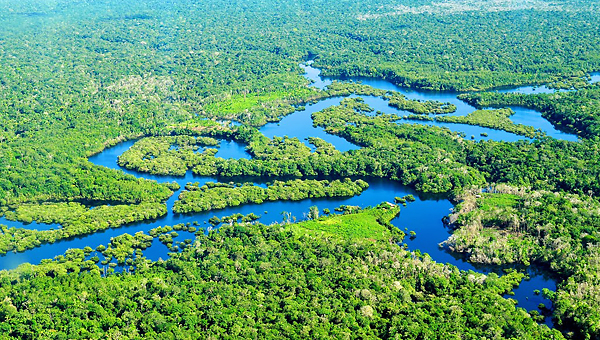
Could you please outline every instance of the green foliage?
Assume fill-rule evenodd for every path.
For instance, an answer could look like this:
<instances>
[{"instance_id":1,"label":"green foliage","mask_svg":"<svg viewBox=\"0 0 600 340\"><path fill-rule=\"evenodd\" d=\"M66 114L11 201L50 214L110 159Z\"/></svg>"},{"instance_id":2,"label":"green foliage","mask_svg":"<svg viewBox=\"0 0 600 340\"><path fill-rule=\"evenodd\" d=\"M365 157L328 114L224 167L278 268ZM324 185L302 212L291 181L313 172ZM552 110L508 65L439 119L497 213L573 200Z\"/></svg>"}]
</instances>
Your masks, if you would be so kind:
<instances>
[{"instance_id":1,"label":"green foliage","mask_svg":"<svg viewBox=\"0 0 600 340\"><path fill-rule=\"evenodd\" d=\"M404 234L388 222L399 214L400 209L396 207L390 207L386 208L369 209L351 214L337 215L306 221L289 226L297 235L313 235L316 237L340 237L349 240L370 240L374 242L379 241L391 241L398 242L402 241Z\"/></svg>"},{"instance_id":2,"label":"green foliage","mask_svg":"<svg viewBox=\"0 0 600 340\"><path fill-rule=\"evenodd\" d=\"M575 133L584 138L591 138L600 136L600 117L598 113L600 109L600 87L596 84L585 89L569 92L560 92L552 94L532 94L528 95L513 93L505 93L487 92L461 95L460 98L474 105L487 107L492 106L503 106L510 105L521 106L537 110L542 112L542 116L547 119L560 129Z\"/></svg>"},{"instance_id":3,"label":"green foliage","mask_svg":"<svg viewBox=\"0 0 600 340\"><path fill-rule=\"evenodd\" d=\"M399 203L405 205L406 205L407 202L414 202L415 200L414 196L411 194L409 194L402 197L395 197L394 199L395 203Z\"/></svg>"},{"instance_id":4,"label":"green foliage","mask_svg":"<svg viewBox=\"0 0 600 340\"><path fill-rule=\"evenodd\" d=\"M465 145L452 133L444 129L393 123L399 117L392 115L365 116L363 112L373 110L358 99L345 99L340 106L329 108L312 115L316 125L325 127L326 131L339 135L363 147L359 150L341 154L331 145L317 138L308 138L317 149L313 152L297 138L278 137L267 138L254 129L237 127L227 136L248 144L247 151L253 155L253 159L220 159L208 154L190 154L190 159L177 152L157 154L149 161L144 161L142 156L153 152L150 142L141 144L136 157L126 154L130 164L148 162L164 165L162 173L172 172L167 164L182 164L182 174L186 166L193 166L193 172L197 175L230 177L241 176L283 177L301 177L324 176L345 177L350 176L381 177L399 180L404 184L411 185L424 192L446 192L468 185L484 184L483 176L472 168L463 165L466 161ZM139 170L148 170L141 166L134 166ZM171 156L181 158L172 161Z\"/></svg>"},{"instance_id":5,"label":"green foliage","mask_svg":"<svg viewBox=\"0 0 600 340\"><path fill-rule=\"evenodd\" d=\"M339 135L364 147L350 154L357 164L354 168L357 174L367 173L373 176L379 176L399 180L404 184L411 185L424 192L448 192L457 187L483 182L481 174L461 164L465 156L463 145L449 130L426 127L420 125L400 124L393 123L400 117L393 115L379 115L375 117L369 117L360 113L356 108L362 104L354 99L345 99L339 106L329 108L313 114L314 124L324 127L327 132Z\"/></svg>"},{"instance_id":6,"label":"green foliage","mask_svg":"<svg viewBox=\"0 0 600 340\"><path fill-rule=\"evenodd\" d=\"M238 94L224 100L211 103L205 107L206 113L209 117L218 118L223 118L240 121L249 125L258 126L263 125L268 122L278 121L284 116L292 113L296 110L295 106L324 97L325 94L314 89L303 87L288 88L288 89L262 93ZM291 81L299 82L297 78L290 77Z\"/></svg>"},{"instance_id":7,"label":"green foliage","mask_svg":"<svg viewBox=\"0 0 600 340\"><path fill-rule=\"evenodd\" d=\"M295 94L290 91L279 91L260 94L236 95L229 99L224 101L217 102L207 105L206 110L209 112L216 112L224 114L240 113L265 103L277 100L281 100L288 97L300 96L317 92L307 88L299 88Z\"/></svg>"},{"instance_id":8,"label":"green foliage","mask_svg":"<svg viewBox=\"0 0 600 340\"><path fill-rule=\"evenodd\" d=\"M596 180L600 173L598 144L587 139L580 142L567 142L546 138L529 142L523 141L512 143L489 141L465 144L467 148L466 164L484 173L488 182L503 183L509 183L519 186L529 186L535 189L572 192L580 194L595 195L600 192L600 183Z\"/></svg>"},{"instance_id":9,"label":"green foliage","mask_svg":"<svg viewBox=\"0 0 600 340\"><path fill-rule=\"evenodd\" d=\"M69 203L55 203L33 204L26 204L20 205L13 211L8 211L4 214L8 220L19 221L30 223L33 221L50 224L52 223L67 224L71 221L77 220L79 217L87 212L89 208L79 203L71 202Z\"/></svg>"},{"instance_id":10,"label":"green foliage","mask_svg":"<svg viewBox=\"0 0 600 340\"><path fill-rule=\"evenodd\" d=\"M484 4L471 11L453 5L453 16L427 9L425 1L396 9L393 4L372 0L353 3L319 3L309 7L293 2L246 2L241 7L213 2L166 4L158 2L109 1L105 3L45 4L29 1L22 4L12 0L3 4L0 35L7 50L0 58L2 64L0 106L0 193L3 203L54 199L64 201L75 198L136 203L148 200L160 201L168 193L154 183L129 178L117 172L90 166L85 157L119 141L149 134L167 134L184 121L189 128L198 128L194 113L200 113L200 117L224 117L221 108L237 112L239 120L258 125L266 121L265 115L280 116L290 111L292 104L310 100L315 91L307 89L297 64L309 54L316 56L316 65L331 75L358 75L383 77L398 84L431 89L468 89L548 82L567 82L585 78L585 73L600 69L600 59L596 48L600 33L588 24L596 21L598 15L589 1L576 1L552 5L552 12L537 5L492 11ZM39 34L38 27L46 27L51 34ZM186 22L173 22L178 17L186 17Z\"/></svg>"},{"instance_id":11,"label":"green foliage","mask_svg":"<svg viewBox=\"0 0 600 340\"><path fill-rule=\"evenodd\" d=\"M445 114L455 112L457 108L454 104L448 103L443 103L436 101L427 101L409 100L403 95L395 92L392 92L384 97L389 101L389 105L398 109L408 111L417 114Z\"/></svg>"},{"instance_id":12,"label":"green foliage","mask_svg":"<svg viewBox=\"0 0 600 340\"><path fill-rule=\"evenodd\" d=\"M492 193L477 194L472 191L460 196L462 202L456 206L455 213L448 218L457 229L449 241L449 245L455 250L469 253L473 261L488 263L508 263L519 262L527 264L531 262L545 262L555 271L564 275L571 275L580 258L569 258L569 254L578 254L585 256L587 245L595 244L595 240L600 234L600 209L600 204L591 198L579 195L520 189L504 185L495 185Z\"/></svg>"},{"instance_id":13,"label":"green foliage","mask_svg":"<svg viewBox=\"0 0 600 340\"><path fill-rule=\"evenodd\" d=\"M138 232L133 236L129 234L125 234L112 238L107 248L101 251L105 258L110 260L114 258L120 266L125 264L127 259L133 259L135 250L142 250L146 249L152 245L153 237L142 233L144 232Z\"/></svg>"},{"instance_id":14,"label":"green foliage","mask_svg":"<svg viewBox=\"0 0 600 340\"><path fill-rule=\"evenodd\" d=\"M520 124L516 124L511 121L509 117L515 112L508 108L504 109L492 110L477 110L465 116L451 116L437 117L436 120L441 122L460 123L474 125L507 131L508 132L533 138L542 134L533 127Z\"/></svg>"},{"instance_id":15,"label":"green foliage","mask_svg":"<svg viewBox=\"0 0 600 340\"><path fill-rule=\"evenodd\" d=\"M315 124L323 127L330 133L337 134L363 147L358 150L346 153L318 150L314 154L298 140L286 138L275 138L271 140L258 133L251 133L249 139L249 150L256 158L251 160L224 160L207 158L193 169L195 173L203 175L238 176L243 175L273 177L294 176L372 176L390 178L412 186L423 192L447 192L467 186L484 184L483 180L533 186L537 189L562 190L580 193L600 192L600 187L596 178L600 172L597 160L597 144L591 140L579 143L567 142L544 138L530 142L517 142L513 143L489 141L473 143L457 138L455 134L445 129L406 124L396 124L397 116L391 115L366 116L362 112L370 109L363 103L354 99L346 99L339 105L313 114Z\"/></svg>"},{"instance_id":16,"label":"green foliage","mask_svg":"<svg viewBox=\"0 0 600 340\"><path fill-rule=\"evenodd\" d=\"M353 181L347 178L346 179L329 181L310 180L276 181L264 188L250 184L245 184L237 186L210 182L201 187L190 185L186 186L187 191L183 191L179 196L179 200L174 203L173 212L180 213L199 212L220 209L227 207L250 203L260 204L267 201L290 200L295 201L310 198L333 197L349 197L359 194L367 188L368 184L362 180Z\"/></svg>"},{"instance_id":17,"label":"green foliage","mask_svg":"<svg viewBox=\"0 0 600 340\"><path fill-rule=\"evenodd\" d=\"M222 337L287 338L362 338L445 339L451 337L473 339L487 337L492 331L496 338L562 339L561 334L535 322L524 310L515 308L513 301L501 297L523 278L521 274L513 273L502 277L463 272L408 253L381 236L389 227L379 224L393 217L398 209L378 209L333 218L336 222L374 231L377 239L363 238L357 234L350 238L327 233L351 228L334 228L324 219L285 227L241 224L222 227L219 232L199 235L193 245L166 261L151 263L139 257L131 261L136 271L102 277L99 267L85 257L82 250L71 250L63 257L34 266L24 265L13 271L0 273L0 294L4 297L0 309L0 322L6 339L37 338L50 334L58 338L101 338L116 335L132 338L199 338ZM127 248L144 247L148 242L143 234L115 238L105 251L120 259L131 255Z\"/></svg>"},{"instance_id":18,"label":"green foliage","mask_svg":"<svg viewBox=\"0 0 600 340\"><path fill-rule=\"evenodd\" d=\"M184 136L164 137L154 137L144 138L138 141L128 150L121 155L118 160L118 164L128 169L133 169L143 172L154 174L183 176L190 167L197 162L195 159L214 155L217 151L213 149L206 149L199 153L199 145L208 146L218 146L220 142L213 138L207 137Z\"/></svg>"},{"instance_id":19,"label":"green foliage","mask_svg":"<svg viewBox=\"0 0 600 340\"><path fill-rule=\"evenodd\" d=\"M597 50L589 44L580 51L576 41L598 41L598 34L586 24L597 17L597 9L592 1L583 0L549 4L541 1L534 4L499 3L491 1L483 1L475 3L459 1L442 6L430 1L423 1L399 4L390 4L377 1L356 3L358 21L339 21L339 27L327 31L345 40L345 50L330 54L321 52L316 66L323 67L325 73L346 76L366 76L386 78L397 84L439 90L482 90L504 85L537 84L558 80L565 81L575 78L585 80L585 73L599 69ZM360 53L354 52L351 46L364 46ZM350 6L345 10L351 14L354 9ZM569 22L570 26L565 28L564 22Z\"/></svg>"},{"instance_id":20,"label":"green foliage","mask_svg":"<svg viewBox=\"0 0 600 340\"><path fill-rule=\"evenodd\" d=\"M541 191L534 191L499 185L494 187L491 193L477 194L473 192L466 193L460 197L462 201L448 220L456 230L445 243L451 250L466 253L470 261L485 263L521 263L527 265L532 262L542 263L565 279L559 286L558 291L551 296L556 308L554 314L563 326L576 328L578 338L593 337L598 333L597 323L600 318L600 281L598 277L598 259L600 255L600 202L587 196Z\"/></svg>"},{"instance_id":21,"label":"green foliage","mask_svg":"<svg viewBox=\"0 0 600 340\"><path fill-rule=\"evenodd\" d=\"M100 206L89 209L78 203L57 203L57 204L27 205L20 205L15 213L8 213L8 215L20 220L27 221L34 220L49 223L60 223L62 228L50 230L34 230L19 228L9 228L0 224L0 254L5 254L10 251L23 251L34 248L46 243L53 243L59 240L92 233L110 228L116 228L129 223L157 218L167 213L166 205L161 203L142 203L138 205L122 205Z\"/></svg>"},{"instance_id":22,"label":"green foliage","mask_svg":"<svg viewBox=\"0 0 600 340\"><path fill-rule=\"evenodd\" d=\"M598 154L598 85L587 85L587 73L600 70L598 7L590 0L509 2L505 1L455 1L443 4L424 0L400 3L379 0L302 2L296 1L82 1L7 1L0 3L0 204L11 218L62 222L64 228L48 232L2 228L1 250L22 250L46 242L165 214L163 203L177 186L140 179L88 163L87 157L119 142L145 136L169 136L141 141L118 161L126 167L159 174L180 175L192 167L197 174L227 176L248 175L271 177L351 176L391 178L425 192L449 192L491 181L554 191L596 196L600 194ZM231 229L226 230L237 243L204 241L210 246L151 267L146 277L142 262L133 276L112 276L99 281L99 269L76 250L66 254L67 262L43 263L39 272L23 267L20 279L14 273L2 274L1 335L18 338L117 338L125 334L132 338L194 338L216 336L335 338L349 337L450 338L549 338L550 332L488 290L505 290L509 279L486 278L486 286L421 259L415 262L397 249L372 244L348 245L332 250L332 245L317 238L296 238L285 244L286 233L271 229ZM544 139L531 143L467 142L442 129L395 123L396 116L365 117L369 107L355 100L314 115L316 124L363 147L343 155L323 141L312 140L318 151L312 152L295 139L267 140L254 129L214 121L225 118L258 127L292 112L300 105L326 97L354 94L389 96L391 104L420 113L452 110L443 103L407 101L403 97L356 84L333 83L325 92L307 88L298 63L311 56L326 75L373 76L414 88L441 90L477 90L509 85L552 83L555 88L581 88L577 92L541 95L468 94L481 105L521 105L538 109L556 126L590 139L577 144ZM546 245L564 246L564 253L549 252L560 269L574 273L557 305L557 315L597 338L598 330L596 280L587 268L595 268L595 221L544 195L541 203L559 204ZM200 135L244 141L255 160L226 160L214 158L214 149L195 154L195 147L214 144L214 140L185 142L170 151L173 141ZM520 248L522 253L509 261L525 261L539 255L539 236L527 230L517 237L509 230L508 250ZM78 201L116 206L84 212ZM497 202L489 201L487 213L504 224L511 221L493 214ZM262 258L272 266L254 261L247 272L238 273L248 259ZM498 208L509 213L520 208L507 201ZM212 250L240 246L243 254ZM514 130L497 116L493 124ZM277 281L283 271L293 286ZM323 286L311 270L327 278ZM590 225L586 228L570 221L579 219Z\"/></svg>"}]
</instances>

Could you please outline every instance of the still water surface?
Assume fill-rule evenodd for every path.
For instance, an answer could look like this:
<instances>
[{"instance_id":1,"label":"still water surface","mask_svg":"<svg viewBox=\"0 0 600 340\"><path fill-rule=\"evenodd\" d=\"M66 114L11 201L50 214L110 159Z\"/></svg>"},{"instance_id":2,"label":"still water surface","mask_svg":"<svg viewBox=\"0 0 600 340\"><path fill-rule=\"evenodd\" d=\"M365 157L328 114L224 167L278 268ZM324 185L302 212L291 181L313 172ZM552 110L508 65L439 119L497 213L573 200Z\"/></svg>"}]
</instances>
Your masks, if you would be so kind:
<instances>
[{"instance_id":1,"label":"still water surface","mask_svg":"<svg viewBox=\"0 0 600 340\"><path fill-rule=\"evenodd\" d=\"M416 231L417 238L412 239L406 238L405 242L411 250L419 250L438 262L452 264L460 269L486 273L495 272L502 274L501 268L492 266L476 266L465 261L460 257L447 252L438 245L450 236L441 219L448 214L453 206L447 199L441 196L419 194L410 188L385 179L369 179L369 188L360 195L349 198L337 198L309 199L293 202L269 202L258 205L251 204L214 211L189 215L173 214L172 206L187 182L205 183L209 181L217 182L219 178L195 176L189 170L184 177L150 175L122 168L117 165L117 157L130 148L135 141L128 141L117 145L89 158L89 161L97 165L120 170L137 177L155 180L160 183L176 181L182 188L166 202L168 214L153 221L146 221L49 244L21 253L11 253L0 258L0 269L11 269L24 262L38 263L42 260L62 254L69 248L95 247L101 244L108 244L111 238L126 233L146 232L158 226L198 222L198 227L207 229L207 220L213 216L222 217L238 213L245 214L254 213L260 216L260 222L267 224L283 221L282 212L288 212L301 221L312 205L332 210L341 205L374 206L384 201L393 202L394 197L413 193L416 200L401 209L401 214L391 222L402 230ZM308 137L319 137L332 144L341 152L359 148L344 139L325 133L322 128L313 127L311 114L331 106L340 104L342 97L325 99L316 103L307 105L301 110L284 118L279 122L265 125L260 131L268 137L281 136L296 137L305 142ZM369 78L343 79L357 81L377 88L401 92L410 99L433 100L454 103L458 110L452 115L465 115L476 109L457 99L457 93L412 90L399 87L384 80ZM531 267L527 270L531 278L512 291L519 306L534 311L541 302L550 307L552 302L534 294L534 290L543 288L556 289L556 281L538 268ZM456 132L461 132L477 140L486 139L513 141L527 138L502 131L461 124L454 124L403 120L398 123L413 123L442 126ZM576 141L576 137L557 130L536 111L514 107L515 114L511 118L514 122L533 126L542 130L554 138ZM250 158L243 145L232 141L222 141L216 156L224 158ZM374 110L403 116L409 113L388 106L386 101L378 97L361 96ZM166 259L169 255L168 249L155 238L151 247L142 252L150 260ZM332 79L319 77L320 70L303 64L307 77L313 81L312 86L323 88L331 83ZM0 223L10 226L42 230L61 227L37 223L24 224L0 218ZM178 231L179 236L174 240L179 242L194 238L192 233ZM235 179L239 182L249 181L264 186L265 182L255 178ZM526 93L534 90L528 87L513 89L512 91ZM537 87L534 91L545 91L544 87ZM488 137L481 137L482 132L488 133ZM545 323L553 325L548 317Z\"/></svg>"}]
</instances>

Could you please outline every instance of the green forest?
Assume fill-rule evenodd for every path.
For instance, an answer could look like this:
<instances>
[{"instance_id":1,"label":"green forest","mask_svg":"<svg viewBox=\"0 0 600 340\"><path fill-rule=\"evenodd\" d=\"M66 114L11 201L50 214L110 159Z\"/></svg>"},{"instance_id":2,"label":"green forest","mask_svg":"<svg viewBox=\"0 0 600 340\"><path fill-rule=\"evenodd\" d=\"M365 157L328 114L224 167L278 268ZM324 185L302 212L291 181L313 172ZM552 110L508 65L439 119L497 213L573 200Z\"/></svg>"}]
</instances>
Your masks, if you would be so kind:
<instances>
[{"instance_id":1,"label":"green forest","mask_svg":"<svg viewBox=\"0 0 600 340\"><path fill-rule=\"evenodd\" d=\"M600 67L600 6L594 1L349 0L281 1L263 0L83 1L4 0L0 4L0 219L0 264L4 267L10 256L107 232L115 233L105 244L83 244L58 256L0 271L0 339L205 338L600 339L599 251L600 237L600 84L589 80ZM404 233L389 222L411 206L405 197L366 209L349 206L323 211L314 206L299 223L260 223L261 203L317 199L361 198L375 180L388 180L408 187L416 196L449 198L455 206L444 219L451 233L441 247L472 263L519 268L536 265L557 277L557 289L541 292L551 303L552 330L538 313L516 307L516 301L505 297L526 275L518 269L486 275L439 263L405 243ZM344 153L325 137L266 136L261 129L329 99L340 103L320 108L310 115L314 128L357 146ZM426 125L422 122L457 123L490 128L529 138L516 141L472 140L448 128ZM512 122L515 106L537 110L555 129L578 136L578 141L555 140L536 127ZM154 220L254 204L257 211L175 226L151 224ZM125 142L133 143L110 169L87 159ZM301 66L307 62L335 81L323 89L312 86ZM478 108L463 116L453 115L461 106L434 97L443 90ZM225 142L241 144L248 158L217 157ZM154 262L142 255L157 243L168 246L169 256ZM544 86L556 92L508 93L496 90L524 86ZM377 111L369 101L377 97L404 114ZM359 79L384 81L408 92L363 85ZM128 233L126 227L148 222L146 231ZM410 90L431 94L431 99L411 99ZM30 227L38 223L57 223L59 227L43 230ZM146 178L180 178L185 182L152 180ZM195 182L198 177L210 177L210 182Z\"/></svg>"},{"instance_id":2,"label":"green forest","mask_svg":"<svg viewBox=\"0 0 600 340\"><path fill-rule=\"evenodd\" d=\"M298 180L284 182L276 181L265 188L249 184L238 186L209 182L201 187L191 184L186 186L186 190L181 193L172 210L176 213L200 212L248 203L260 204L266 201L301 200L308 198L336 197L353 196L359 194L368 187L368 183L362 180L352 181L347 178L342 181L338 180L331 181L303 180Z\"/></svg>"},{"instance_id":3,"label":"green forest","mask_svg":"<svg viewBox=\"0 0 600 340\"><path fill-rule=\"evenodd\" d=\"M437 117L436 121L455 123L465 123L467 124L488 127L513 133L518 135L522 135L533 138L539 132L533 127L514 123L510 120L510 116L515 112L508 108L504 109L490 110L478 110L468 114L467 116L455 116Z\"/></svg>"},{"instance_id":4,"label":"green forest","mask_svg":"<svg viewBox=\"0 0 600 340\"><path fill-rule=\"evenodd\" d=\"M559 292L546 292L556 304L555 312L560 323L572 323L578 327L591 333L596 331L600 316L600 297L597 292L600 284L597 273L600 253L600 228L598 228L600 217L600 202L585 195L568 194L548 191L539 191L521 187L513 187L501 184L492 186L489 191L481 195L473 190L467 190L457 199L461 201L454 213L448 216L447 223L456 230L444 244L454 251L467 254L473 262L499 264L516 263L528 265L533 262L544 264L567 279Z\"/></svg>"},{"instance_id":5,"label":"green forest","mask_svg":"<svg viewBox=\"0 0 600 340\"><path fill-rule=\"evenodd\" d=\"M0 273L0 290L5 297L1 306L3 337L18 339L47 337L58 338L98 338L103 337L180 339L201 337L230 338L372 338L433 339L462 338L477 339L490 336L498 338L562 339L560 332L539 325L526 313L515 308L514 301L500 297L521 279L517 271L501 277L459 271L434 262L428 257L416 256L389 242L403 236L387 222L398 213L397 209L382 207L349 215L324 218L282 227L243 223L223 227L217 232L198 236L191 247L165 261L150 262L138 256L131 262L136 268L132 274L102 276L99 267L85 257L84 251L72 251L62 259L46 262L38 266L24 266L18 271ZM146 234L119 240L131 248L144 249ZM40 287L46 293L38 295ZM340 231L338 225L348 226Z\"/></svg>"}]
</instances>

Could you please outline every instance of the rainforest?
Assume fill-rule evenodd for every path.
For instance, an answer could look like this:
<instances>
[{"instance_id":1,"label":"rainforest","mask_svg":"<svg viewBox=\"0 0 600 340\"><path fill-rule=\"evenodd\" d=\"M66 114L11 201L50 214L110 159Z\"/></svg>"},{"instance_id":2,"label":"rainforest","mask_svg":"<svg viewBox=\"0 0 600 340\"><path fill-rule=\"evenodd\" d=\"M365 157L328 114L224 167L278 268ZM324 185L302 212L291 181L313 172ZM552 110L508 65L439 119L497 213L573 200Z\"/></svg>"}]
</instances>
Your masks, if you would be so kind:
<instances>
[{"instance_id":1,"label":"rainforest","mask_svg":"<svg viewBox=\"0 0 600 340\"><path fill-rule=\"evenodd\" d=\"M446 0L321 0L308 2L260 0L121 0L6 0L0 1L0 339L176 339L217 338L520 339L600 339L600 52L600 6L593 0Z\"/></svg>"}]
</instances>

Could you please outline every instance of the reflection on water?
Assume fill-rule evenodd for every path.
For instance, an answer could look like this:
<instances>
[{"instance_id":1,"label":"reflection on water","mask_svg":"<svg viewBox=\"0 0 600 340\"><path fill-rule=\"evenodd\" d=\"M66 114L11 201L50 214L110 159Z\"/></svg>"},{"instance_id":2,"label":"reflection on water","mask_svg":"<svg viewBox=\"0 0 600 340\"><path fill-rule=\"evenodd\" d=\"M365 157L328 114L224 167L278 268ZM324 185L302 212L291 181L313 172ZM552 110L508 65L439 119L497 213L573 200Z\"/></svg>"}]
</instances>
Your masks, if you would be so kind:
<instances>
[{"instance_id":1,"label":"reflection on water","mask_svg":"<svg viewBox=\"0 0 600 340\"><path fill-rule=\"evenodd\" d=\"M14 227L15 228L19 228L35 230L45 230L58 229L62 227L58 224L54 224L56 223L50 224L41 223L34 221L28 223L8 220L4 215L0 219L0 225L4 225L10 228Z\"/></svg>"},{"instance_id":2,"label":"reflection on water","mask_svg":"<svg viewBox=\"0 0 600 340\"><path fill-rule=\"evenodd\" d=\"M476 266L440 248L439 244L449 236L449 231L443 227L442 218L450 212L452 205L445 197L419 194L412 189L396 182L383 179L369 179L370 187L360 195L348 198L328 198L291 201L267 202L259 205L251 204L189 215L173 214L172 206L187 182L197 182L201 185L209 181L218 182L219 178L195 176L190 170L182 177L150 175L120 168L117 164L117 157L130 148L135 141L126 141L89 158L89 161L97 165L119 170L134 176L154 180L160 183L177 182L182 188L166 201L168 214L153 221L145 221L53 243L20 253L12 253L0 258L0 269L11 269L24 262L38 263L42 260L62 254L69 248L95 247L108 244L111 238L126 233L133 234L139 231L146 233L157 226L172 225L199 222L198 228L206 232L208 219L215 216L220 218L234 214L255 214L260 216L260 222L267 224L283 222L283 212L288 212L298 220L304 219L312 205L331 210L343 204L364 207L377 205L383 201L393 202L395 197L413 194L417 200L401 208L401 214L391 222L402 230L416 231L417 238L405 240L410 250L419 250L430 255L437 262L451 264L461 269L487 273L493 271L502 274L501 267ZM340 137L327 134L320 128L313 128L311 114L331 106L339 104L342 98L329 98L306 106L304 109L284 118L278 123L267 124L259 130L268 137L281 136L296 137L305 142L307 137L319 137L332 144L341 152L359 148ZM465 115L476 109L457 99L457 93L408 90L382 80L367 78L352 79L382 89L399 91L410 99L433 100L453 103L458 107L455 115ZM514 297L520 306L532 311L541 302L550 308L551 302L533 293L534 289L550 288L556 290L556 281L532 267L527 270L532 279L522 282L520 287L514 290ZM491 139L511 141L527 138L501 131L461 124L419 121L418 123L446 127L453 131L466 133L466 139L473 135L474 139ZM555 130L538 112L514 107L516 114L511 118L515 122L539 127L552 137L576 141L574 136ZM250 158L243 145L233 141L222 141L216 156L224 158ZM364 101L375 110L404 116L409 113L388 106L386 101L380 98L363 96ZM169 250L155 238L151 247L142 252L150 260L168 259ZM320 70L304 65L308 77L315 81L312 85L321 88L331 83L331 79L319 77ZM259 178L248 178L225 179L225 182L252 182L264 187L264 181ZM174 243L194 238L193 232L178 231ZM481 137L482 132L488 133L488 137ZM548 317L545 323L552 325ZM41 227L38 223L30 226ZM521 88L514 91L527 91ZM400 123L409 123L403 119Z\"/></svg>"},{"instance_id":3,"label":"reflection on water","mask_svg":"<svg viewBox=\"0 0 600 340\"><path fill-rule=\"evenodd\" d=\"M225 140L221 142L221 143L215 156L226 159L234 158L232 159L249 159L252 157L247 153L245 149L245 145L235 141L229 141Z\"/></svg>"},{"instance_id":4,"label":"reflection on water","mask_svg":"<svg viewBox=\"0 0 600 340\"><path fill-rule=\"evenodd\" d=\"M460 92L450 91L436 91L413 89L400 87L388 81L377 78L365 77L320 77L320 70L308 65L301 65L306 72L305 76L313 81L312 86L322 89L334 80L359 82L365 85L380 89L399 92L409 99L425 101L430 100L453 104L457 107L457 111L448 115L454 116L465 116L477 109L456 97ZM404 122L444 127L456 132L463 132L468 139L481 140L513 141L520 140L530 140L529 138L498 130L465 124L447 123L424 121L402 121ZM511 107L516 113L509 118L515 123L532 126L540 129L550 137L563 140L574 141L578 140L577 136L557 130L551 123L542 117L541 113L533 110L517 107ZM374 109L385 113L395 113L402 116L411 114L409 112L396 109L387 105L386 101L380 98L360 96ZM552 93L556 91L543 86L525 86L515 88L498 90L498 92L513 93ZM488 137L481 136L482 133L486 133Z\"/></svg>"},{"instance_id":5,"label":"reflection on water","mask_svg":"<svg viewBox=\"0 0 600 340\"><path fill-rule=\"evenodd\" d=\"M296 137L308 146L313 147L305 140L309 137L318 137L334 145L336 149L342 152L359 149L357 146L340 137L326 133L323 128L313 126L313 122L311 116L314 113L335 105L339 105L343 98L338 97L325 99L313 104L306 105L304 109L293 114L285 117L278 123L270 123L263 126L259 131L269 138L276 136L281 137L285 136L292 137Z\"/></svg>"}]
</instances>

